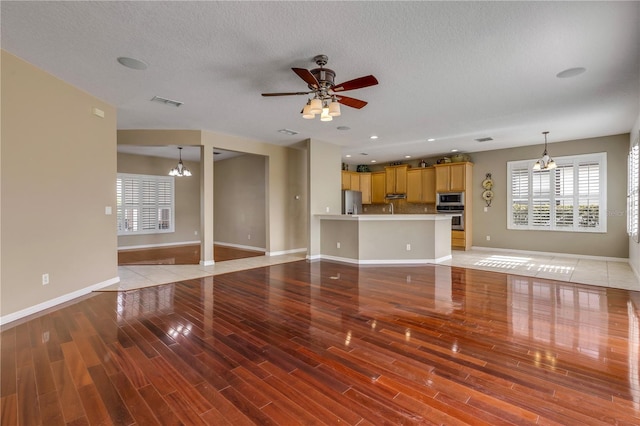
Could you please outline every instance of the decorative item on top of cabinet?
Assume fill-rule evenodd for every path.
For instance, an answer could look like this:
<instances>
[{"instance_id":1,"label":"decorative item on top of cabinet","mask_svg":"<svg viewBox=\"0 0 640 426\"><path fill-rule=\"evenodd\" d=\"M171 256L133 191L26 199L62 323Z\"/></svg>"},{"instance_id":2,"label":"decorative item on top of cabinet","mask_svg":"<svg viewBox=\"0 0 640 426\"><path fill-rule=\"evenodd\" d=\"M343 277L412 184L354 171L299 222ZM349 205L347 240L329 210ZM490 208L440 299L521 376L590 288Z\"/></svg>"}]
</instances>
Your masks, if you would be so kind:
<instances>
[{"instance_id":1,"label":"decorative item on top of cabinet","mask_svg":"<svg viewBox=\"0 0 640 426\"><path fill-rule=\"evenodd\" d=\"M494 196L493 187L493 181L491 175L491 173L487 173L482 183L483 190L482 197L485 202L487 207L491 207L491 202Z\"/></svg>"}]
</instances>

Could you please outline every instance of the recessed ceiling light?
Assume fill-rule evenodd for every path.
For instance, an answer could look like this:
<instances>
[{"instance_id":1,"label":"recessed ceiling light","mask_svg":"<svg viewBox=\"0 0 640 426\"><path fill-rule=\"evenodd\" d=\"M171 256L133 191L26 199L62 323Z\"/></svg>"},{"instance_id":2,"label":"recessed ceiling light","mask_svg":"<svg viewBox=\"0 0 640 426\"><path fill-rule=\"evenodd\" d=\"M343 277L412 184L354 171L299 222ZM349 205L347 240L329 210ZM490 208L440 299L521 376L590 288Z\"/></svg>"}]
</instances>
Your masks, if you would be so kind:
<instances>
[{"instance_id":1,"label":"recessed ceiling light","mask_svg":"<svg viewBox=\"0 0 640 426\"><path fill-rule=\"evenodd\" d=\"M344 156L347 158L351 158L351 156L352 155L348 154Z\"/></svg>"},{"instance_id":2,"label":"recessed ceiling light","mask_svg":"<svg viewBox=\"0 0 640 426\"><path fill-rule=\"evenodd\" d=\"M405 155L405 158L411 158L411 155Z\"/></svg>"},{"instance_id":3,"label":"recessed ceiling light","mask_svg":"<svg viewBox=\"0 0 640 426\"><path fill-rule=\"evenodd\" d=\"M371 160L371 163L375 163L378 161L374 160Z\"/></svg>"},{"instance_id":4,"label":"recessed ceiling light","mask_svg":"<svg viewBox=\"0 0 640 426\"><path fill-rule=\"evenodd\" d=\"M562 71L557 74L556 75L557 78L570 78L575 77L585 72L587 68L581 67L576 67L574 68L570 68Z\"/></svg>"},{"instance_id":5,"label":"recessed ceiling light","mask_svg":"<svg viewBox=\"0 0 640 426\"><path fill-rule=\"evenodd\" d=\"M452 149L451 152L457 152L460 150L456 149Z\"/></svg>"},{"instance_id":6,"label":"recessed ceiling light","mask_svg":"<svg viewBox=\"0 0 640 426\"><path fill-rule=\"evenodd\" d=\"M434 138L430 138L426 140L429 142L432 142L436 140Z\"/></svg>"},{"instance_id":7,"label":"recessed ceiling light","mask_svg":"<svg viewBox=\"0 0 640 426\"><path fill-rule=\"evenodd\" d=\"M344 131L349 130L350 130L350 127L346 126L338 126L337 129L338 130Z\"/></svg>"},{"instance_id":8,"label":"recessed ceiling light","mask_svg":"<svg viewBox=\"0 0 640 426\"><path fill-rule=\"evenodd\" d=\"M379 136L373 135L369 137L371 138L370 139L374 140L379 138L377 137Z\"/></svg>"},{"instance_id":9,"label":"recessed ceiling light","mask_svg":"<svg viewBox=\"0 0 640 426\"><path fill-rule=\"evenodd\" d=\"M148 66L146 63L136 59L127 57L118 57L117 60L120 64L128 68L138 70L146 70Z\"/></svg>"}]
</instances>

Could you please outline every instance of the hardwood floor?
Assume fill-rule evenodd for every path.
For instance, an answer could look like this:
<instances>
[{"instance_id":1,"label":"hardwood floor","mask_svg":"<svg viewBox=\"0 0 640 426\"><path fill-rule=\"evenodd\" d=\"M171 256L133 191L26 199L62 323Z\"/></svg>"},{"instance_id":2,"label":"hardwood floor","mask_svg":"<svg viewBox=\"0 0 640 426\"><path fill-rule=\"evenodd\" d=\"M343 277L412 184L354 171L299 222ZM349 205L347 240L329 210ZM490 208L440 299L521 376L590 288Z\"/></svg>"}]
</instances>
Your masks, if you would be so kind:
<instances>
[{"instance_id":1,"label":"hardwood floor","mask_svg":"<svg viewBox=\"0 0 640 426\"><path fill-rule=\"evenodd\" d=\"M335 263L300 261L125 292L95 293L74 303L6 329L1 334L1 425L159 424L258 425L331 424L371 425L394 424L553 425L640 424L640 293L484 271L444 266L360 267Z\"/></svg>"},{"instance_id":2,"label":"hardwood floor","mask_svg":"<svg viewBox=\"0 0 640 426\"><path fill-rule=\"evenodd\" d=\"M130 250L120 250L118 253L118 265L143 265L166 264L178 265L193 264L198 264L200 260L200 245L185 245L181 246L162 247ZM265 255L262 251L245 250L227 246L218 245L214 245L214 261L217 262Z\"/></svg>"}]
</instances>

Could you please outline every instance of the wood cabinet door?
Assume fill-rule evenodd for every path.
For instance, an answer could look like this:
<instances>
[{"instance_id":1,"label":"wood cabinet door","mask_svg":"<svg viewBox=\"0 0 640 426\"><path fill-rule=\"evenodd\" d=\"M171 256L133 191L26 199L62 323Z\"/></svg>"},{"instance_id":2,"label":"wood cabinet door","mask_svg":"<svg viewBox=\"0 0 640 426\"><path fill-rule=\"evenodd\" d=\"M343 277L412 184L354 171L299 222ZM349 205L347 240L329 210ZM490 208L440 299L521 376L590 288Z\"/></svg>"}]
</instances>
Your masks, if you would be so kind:
<instances>
[{"instance_id":1,"label":"wood cabinet door","mask_svg":"<svg viewBox=\"0 0 640 426\"><path fill-rule=\"evenodd\" d=\"M423 198L423 187L422 189L423 183L422 179L424 170L418 169L414 170L408 170L406 179L407 183L407 191L406 189L407 197L407 202L414 203L418 203L422 202Z\"/></svg>"},{"instance_id":2,"label":"wood cabinet door","mask_svg":"<svg viewBox=\"0 0 640 426\"><path fill-rule=\"evenodd\" d=\"M341 184L342 190L348 190L352 188L350 188L351 182L350 178L351 180L350 172L346 171L342 171L341 180Z\"/></svg>"},{"instance_id":3,"label":"wood cabinet door","mask_svg":"<svg viewBox=\"0 0 640 426\"><path fill-rule=\"evenodd\" d=\"M407 180L408 166L402 166L396 168L395 173L396 171L396 176L395 181L396 179L395 193L406 194L407 190Z\"/></svg>"},{"instance_id":4,"label":"wood cabinet door","mask_svg":"<svg viewBox=\"0 0 640 426\"><path fill-rule=\"evenodd\" d=\"M385 188L386 180L386 172L372 172L371 175L371 204L381 204L385 203L385 196L386 192Z\"/></svg>"},{"instance_id":5,"label":"wood cabinet door","mask_svg":"<svg viewBox=\"0 0 640 426\"><path fill-rule=\"evenodd\" d=\"M350 189L356 191L360 191L360 174L356 172L350 172Z\"/></svg>"},{"instance_id":6,"label":"wood cabinet door","mask_svg":"<svg viewBox=\"0 0 640 426\"><path fill-rule=\"evenodd\" d=\"M393 193L395 192L396 182L396 177L395 168L391 167L386 167L385 170L385 193Z\"/></svg>"},{"instance_id":7,"label":"wood cabinet door","mask_svg":"<svg viewBox=\"0 0 640 426\"><path fill-rule=\"evenodd\" d=\"M448 166L445 165L441 166L435 167L435 172L436 192L446 192L450 191L449 180L449 172L450 170Z\"/></svg>"},{"instance_id":8,"label":"wood cabinet door","mask_svg":"<svg viewBox=\"0 0 640 426\"><path fill-rule=\"evenodd\" d=\"M371 184L372 186L371 179L371 173L359 173L359 187L362 194L362 204L372 204L372 196L371 198L372 191Z\"/></svg>"},{"instance_id":9,"label":"wood cabinet door","mask_svg":"<svg viewBox=\"0 0 640 426\"><path fill-rule=\"evenodd\" d=\"M431 167L422 170L421 181L422 179L422 187L421 196L422 202L427 203L435 203L436 199L436 185L435 168ZM409 180L406 181L409 183Z\"/></svg>"},{"instance_id":10,"label":"wood cabinet door","mask_svg":"<svg viewBox=\"0 0 640 426\"><path fill-rule=\"evenodd\" d=\"M449 175L450 191L465 191L465 170L466 166L463 162L459 164L453 164L449 165Z\"/></svg>"}]
</instances>

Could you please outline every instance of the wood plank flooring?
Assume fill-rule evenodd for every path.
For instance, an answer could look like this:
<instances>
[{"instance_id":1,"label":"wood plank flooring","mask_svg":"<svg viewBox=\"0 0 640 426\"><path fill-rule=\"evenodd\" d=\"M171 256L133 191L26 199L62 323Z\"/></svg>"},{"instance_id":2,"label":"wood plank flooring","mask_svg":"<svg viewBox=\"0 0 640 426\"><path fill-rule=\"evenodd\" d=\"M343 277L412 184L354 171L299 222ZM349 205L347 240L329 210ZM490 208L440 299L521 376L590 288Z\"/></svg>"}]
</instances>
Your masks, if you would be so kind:
<instances>
[{"instance_id":1,"label":"wood plank flooring","mask_svg":"<svg viewBox=\"0 0 640 426\"><path fill-rule=\"evenodd\" d=\"M200 245L186 245L182 246L175 246L140 249L122 250L118 251L118 265L150 265L169 264L176 265L199 264L200 258ZM266 253L260 251L247 250L226 246L218 245L214 245L214 261L217 262L258 256L262 256Z\"/></svg>"},{"instance_id":2,"label":"wood plank flooring","mask_svg":"<svg viewBox=\"0 0 640 426\"><path fill-rule=\"evenodd\" d=\"M131 291L95 293L74 303L7 328L1 333L1 425L172 424L199 425L302 425L321 424L378 425L388 424L557 425L640 424L640 293L475 270L443 266L360 267L329 262L300 261Z\"/></svg>"}]
</instances>

